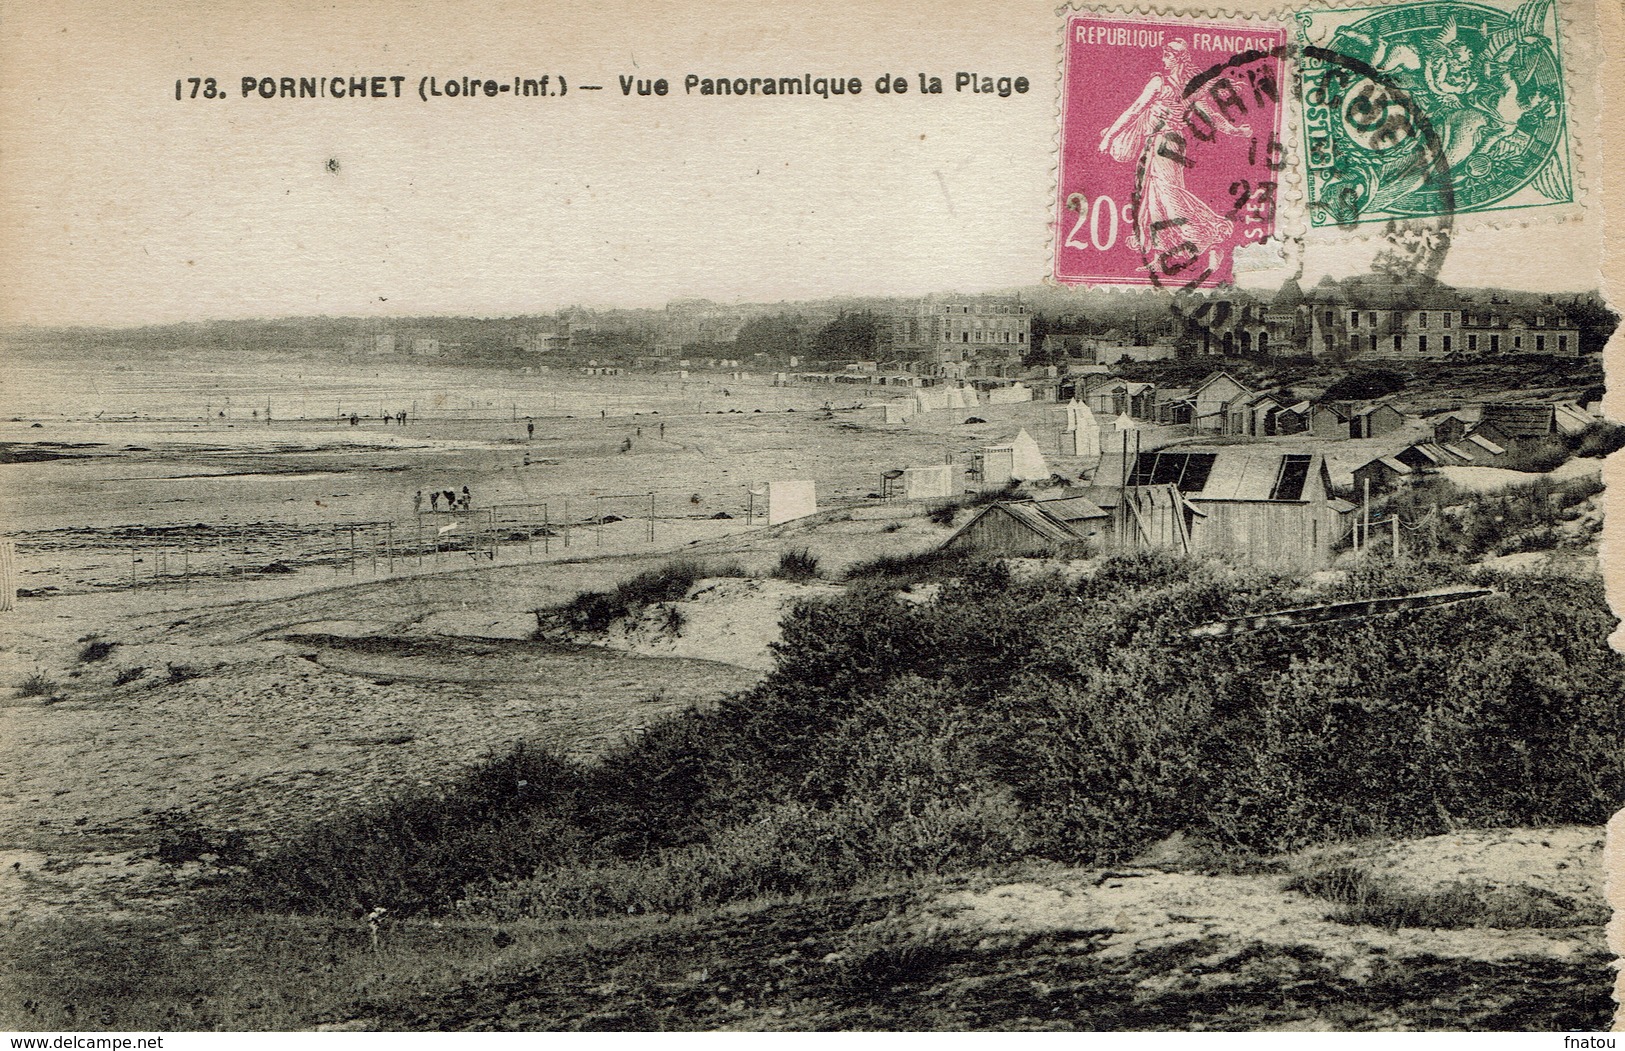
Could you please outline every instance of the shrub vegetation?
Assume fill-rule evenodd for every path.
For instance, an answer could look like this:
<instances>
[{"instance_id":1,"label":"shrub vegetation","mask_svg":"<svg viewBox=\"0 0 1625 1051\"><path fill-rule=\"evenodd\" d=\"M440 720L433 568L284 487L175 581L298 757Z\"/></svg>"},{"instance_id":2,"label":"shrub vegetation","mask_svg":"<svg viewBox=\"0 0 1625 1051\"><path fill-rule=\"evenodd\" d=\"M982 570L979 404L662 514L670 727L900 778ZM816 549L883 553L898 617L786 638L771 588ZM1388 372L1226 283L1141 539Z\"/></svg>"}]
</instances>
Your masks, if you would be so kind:
<instances>
[{"instance_id":1,"label":"shrub vegetation","mask_svg":"<svg viewBox=\"0 0 1625 1051\"><path fill-rule=\"evenodd\" d=\"M27 698L50 695L57 687L57 683L41 672L35 672L24 678L17 686L17 697Z\"/></svg>"},{"instance_id":2,"label":"shrub vegetation","mask_svg":"<svg viewBox=\"0 0 1625 1051\"><path fill-rule=\"evenodd\" d=\"M728 576L745 576L745 571L736 563L710 565L697 559L678 559L631 577L609 592L585 591L579 593L561 608L564 619L573 627L586 631L604 631L614 621L634 614L655 603L676 601L684 598L696 582L705 577Z\"/></svg>"},{"instance_id":3,"label":"shrub vegetation","mask_svg":"<svg viewBox=\"0 0 1625 1051\"><path fill-rule=\"evenodd\" d=\"M493 758L456 783L318 826L249 864L232 892L232 900L300 911L358 914L379 905L396 914L463 908L495 915L569 916L692 909L766 893L789 894L1030 859L1109 864L1179 830L1245 851L1274 852L1329 839L1381 834L1426 835L1469 826L1602 823L1619 803L1625 778L1625 669L1605 641L1614 624L1600 582L1367 564L1342 584L1306 595L1297 581L1215 562L1142 555L1109 560L1084 580L1012 579L997 565L962 562L931 604L900 602L891 587L941 570L931 557L862 572L843 596L798 605L786 616L775 668L756 686L708 710L672 715L588 765L525 749ZM1307 602L1393 595L1466 579L1493 585L1501 597L1353 621L1194 639L1186 630L1202 622Z\"/></svg>"},{"instance_id":4,"label":"shrub vegetation","mask_svg":"<svg viewBox=\"0 0 1625 1051\"><path fill-rule=\"evenodd\" d=\"M1496 491L1478 493L1462 490L1444 479L1432 478L1389 494L1378 507L1382 512L1397 513L1405 527L1402 540L1408 552L1431 561L1463 562L1522 551L1550 550L1567 544L1582 545L1591 539L1586 531L1561 527L1579 517L1578 507L1604 491L1600 476L1588 475L1560 481L1542 478Z\"/></svg>"},{"instance_id":5,"label":"shrub vegetation","mask_svg":"<svg viewBox=\"0 0 1625 1051\"><path fill-rule=\"evenodd\" d=\"M794 581L805 581L819 578L819 559L807 547L783 552L780 557L772 575L779 579Z\"/></svg>"},{"instance_id":6,"label":"shrub vegetation","mask_svg":"<svg viewBox=\"0 0 1625 1051\"><path fill-rule=\"evenodd\" d=\"M1601 902L1577 902L1568 897L1528 885L1499 886L1466 879L1430 889L1409 888L1395 879L1358 866L1341 865L1289 879L1285 888L1329 901L1335 906L1328 917L1335 922L1397 929L1403 927L1450 929L1485 927L1505 929L1528 928L1563 928L1599 925L1607 921L1607 911Z\"/></svg>"},{"instance_id":7,"label":"shrub vegetation","mask_svg":"<svg viewBox=\"0 0 1625 1051\"><path fill-rule=\"evenodd\" d=\"M102 639L92 639L79 651L78 658L81 663L90 663L102 661L108 658L119 643Z\"/></svg>"}]
</instances>

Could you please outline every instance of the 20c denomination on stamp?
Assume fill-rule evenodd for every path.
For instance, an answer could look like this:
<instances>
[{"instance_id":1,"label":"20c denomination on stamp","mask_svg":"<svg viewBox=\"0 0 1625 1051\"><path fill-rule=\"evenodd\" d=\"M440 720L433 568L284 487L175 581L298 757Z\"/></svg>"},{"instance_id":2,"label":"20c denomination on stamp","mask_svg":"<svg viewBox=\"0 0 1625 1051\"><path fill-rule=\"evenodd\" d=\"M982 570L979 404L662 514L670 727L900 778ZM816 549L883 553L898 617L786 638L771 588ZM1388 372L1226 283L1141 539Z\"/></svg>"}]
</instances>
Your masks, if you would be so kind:
<instances>
[{"instance_id":1,"label":"20c denomination on stamp","mask_svg":"<svg viewBox=\"0 0 1625 1051\"><path fill-rule=\"evenodd\" d=\"M1234 249L1267 240L1275 233L1280 174L1285 166L1283 68L1288 32L1286 24L1242 18L1124 17L1079 12L1066 20L1062 75L1054 275L1060 283L1198 288L1230 282Z\"/></svg>"}]
</instances>

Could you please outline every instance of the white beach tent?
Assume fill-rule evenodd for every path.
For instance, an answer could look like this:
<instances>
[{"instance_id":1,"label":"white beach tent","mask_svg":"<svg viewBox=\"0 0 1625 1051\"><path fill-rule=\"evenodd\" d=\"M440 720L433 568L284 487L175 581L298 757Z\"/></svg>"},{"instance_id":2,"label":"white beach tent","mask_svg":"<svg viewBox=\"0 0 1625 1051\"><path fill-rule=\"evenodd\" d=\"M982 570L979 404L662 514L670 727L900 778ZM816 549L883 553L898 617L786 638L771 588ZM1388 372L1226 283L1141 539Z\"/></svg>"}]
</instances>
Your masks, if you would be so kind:
<instances>
[{"instance_id":1,"label":"white beach tent","mask_svg":"<svg viewBox=\"0 0 1625 1051\"><path fill-rule=\"evenodd\" d=\"M1049 477L1050 469L1037 443L1023 428L1010 443L986 448L983 452L983 483L1001 485L1011 481L1031 481Z\"/></svg>"},{"instance_id":2,"label":"white beach tent","mask_svg":"<svg viewBox=\"0 0 1625 1051\"><path fill-rule=\"evenodd\" d=\"M1063 440L1063 452L1069 455L1086 458L1098 458L1102 452L1099 422L1088 404L1074 400L1065 406L1067 419Z\"/></svg>"}]
</instances>

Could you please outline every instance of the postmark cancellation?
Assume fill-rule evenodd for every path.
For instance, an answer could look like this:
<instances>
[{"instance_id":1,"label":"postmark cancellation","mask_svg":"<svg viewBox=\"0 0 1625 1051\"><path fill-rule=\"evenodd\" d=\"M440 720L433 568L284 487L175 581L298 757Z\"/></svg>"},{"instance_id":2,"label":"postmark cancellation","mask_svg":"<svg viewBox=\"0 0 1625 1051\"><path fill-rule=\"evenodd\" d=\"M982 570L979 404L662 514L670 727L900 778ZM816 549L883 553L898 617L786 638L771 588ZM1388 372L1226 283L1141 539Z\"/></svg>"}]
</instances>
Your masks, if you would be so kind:
<instances>
[{"instance_id":1,"label":"postmark cancellation","mask_svg":"<svg viewBox=\"0 0 1625 1051\"><path fill-rule=\"evenodd\" d=\"M1331 243L1350 234L1387 239L1395 228L1448 231L1464 219L1473 223L1571 219L1579 197L1558 0L1494 3L1432 0L1376 6L1323 6L1266 17L1078 10L1064 11L1052 276L1060 283L1193 289L1230 284L1240 265L1270 242Z\"/></svg>"},{"instance_id":2,"label":"postmark cancellation","mask_svg":"<svg viewBox=\"0 0 1625 1051\"><path fill-rule=\"evenodd\" d=\"M1320 226L1540 208L1571 203L1575 200L1559 27L1554 0L1533 0L1514 6L1447 1L1297 12L1295 40L1301 47L1304 170L1310 224Z\"/></svg>"}]
</instances>

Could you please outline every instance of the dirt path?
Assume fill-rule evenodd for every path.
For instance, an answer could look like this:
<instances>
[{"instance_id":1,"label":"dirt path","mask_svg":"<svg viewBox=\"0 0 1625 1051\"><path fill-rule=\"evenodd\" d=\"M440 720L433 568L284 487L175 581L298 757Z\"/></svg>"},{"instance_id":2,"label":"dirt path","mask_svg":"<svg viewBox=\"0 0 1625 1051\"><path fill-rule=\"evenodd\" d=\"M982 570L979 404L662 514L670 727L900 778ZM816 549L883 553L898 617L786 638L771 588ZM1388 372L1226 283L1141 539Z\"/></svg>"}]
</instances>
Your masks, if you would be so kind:
<instances>
[{"instance_id":1,"label":"dirt path","mask_svg":"<svg viewBox=\"0 0 1625 1051\"><path fill-rule=\"evenodd\" d=\"M982 877L946 880L906 889L757 904L698 917L652 917L595 933L589 950L543 941L536 950L522 941L483 977L397 1005L383 1015L363 1014L334 1022L365 1028L510 1030L577 1029L1241 1030L1245 1029L1600 1030L1608 1026L1610 961L1599 926L1554 930L1379 928L1330 922L1328 903L1283 889L1281 874L1209 875L1138 868L1111 870L1037 867L1004 882ZM1547 832L1544 867L1593 855L1600 829ZM1434 886L1451 871L1453 852L1473 846L1441 836L1411 857L1431 856Z\"/></svg>"}]
</instances>

